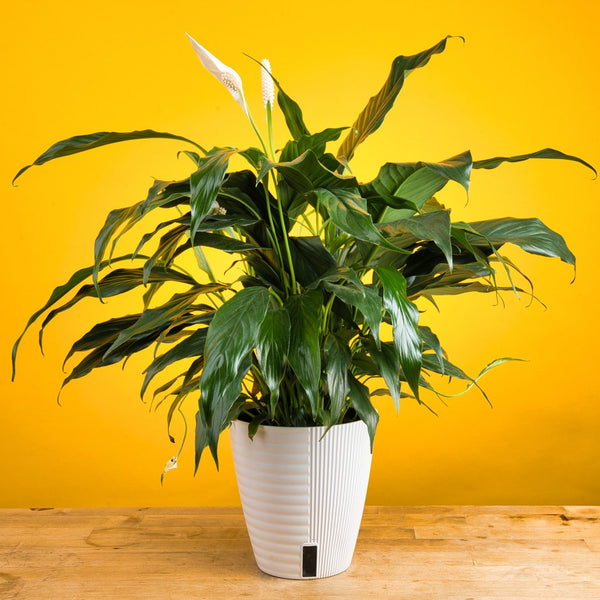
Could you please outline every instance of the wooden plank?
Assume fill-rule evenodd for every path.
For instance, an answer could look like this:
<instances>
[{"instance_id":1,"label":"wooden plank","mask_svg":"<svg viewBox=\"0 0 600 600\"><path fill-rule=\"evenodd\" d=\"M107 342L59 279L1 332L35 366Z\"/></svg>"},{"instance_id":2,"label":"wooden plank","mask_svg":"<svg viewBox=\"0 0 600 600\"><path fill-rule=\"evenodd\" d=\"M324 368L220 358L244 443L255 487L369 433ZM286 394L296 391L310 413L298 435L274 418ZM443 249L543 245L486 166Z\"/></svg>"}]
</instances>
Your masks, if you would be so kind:
<instances>
[{"instance_id":1,"label":"wooden plank","mask_svg":"<svg viewBox=\"0 0 600 600\"><path fill-rule=\"evenodd\" d=\"M312 581L287 581L264 575L255 566L240 507L195 508L65 509L34 511L23 509L0 510L0 598L10 600L132 599L225 598L255 596L260 589L260 598L353 598L519 600L583 600L600 598L600 543L597 507L451 507L366 507L353 563L347 572L331 578Z\"/></svg>"}]
</instances>

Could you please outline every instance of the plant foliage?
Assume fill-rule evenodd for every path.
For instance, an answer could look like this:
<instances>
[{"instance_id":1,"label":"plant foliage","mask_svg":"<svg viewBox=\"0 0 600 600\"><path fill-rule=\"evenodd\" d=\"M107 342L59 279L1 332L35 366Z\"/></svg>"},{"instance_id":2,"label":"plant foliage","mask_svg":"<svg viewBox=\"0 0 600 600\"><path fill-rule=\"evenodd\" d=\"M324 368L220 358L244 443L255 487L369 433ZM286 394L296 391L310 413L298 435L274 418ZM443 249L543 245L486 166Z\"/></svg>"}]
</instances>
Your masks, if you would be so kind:
<instances>
[{"instance_id":1,"label":"plant foliage","mask_svg":"<svg viewBox=\"0 0 600 600\"><path fill-rule=\"evenodd\" d=\"M354 122L335 154L327 151L327 145L338 140L345 128L332 128L310 134L298 104L278 86L278 102L292 137L276 154L261 141L262 148L216 148L185 151L195 166L189 177L180 181L156 181L142 202L111 211L94 244L95 261L54 290L45 305L30 318L25 330L47 312L39 334L55 316L89 296L104 300L139 288L144 290L141 312L98 323L74 343L67 357L80 356L63 385L98 368L126 360L131 355L153 345L154 355L144 374L142 395L166 368L177 373L154 391L168 404L168 423L187 397L196 397L196 467L206 446L216 461L219 436L235 418L249 419L252 432L261 424L286 426L331 425L358 418L364 420L373 441L378 419L366 382L379 379L395 403L408 394L423 403L419 389L433 389L426 375L437 372L477 386L477 381L450 362L436 335L422 323L415 302L420 296L434 302L437 295L503 291L495 277L496 265L509 270L517 268L500 254L504 244L514 244L533 254L558 258L574 267L575 258L561 237L537 219L500 218L469 223L452 222L450 212L435 197L451 181L469 190L471 170L534 158L573 160L593 168L582 160L549 148L520 156L473 160L468 150L441 162L385 163L373 180L362 184L347 168L358 146L381 125L403 85L407 74L446 49L447 38L422 53L394 58L388 79ZM147 130L128 133L104 132L61 140L42 154L32 165L115 142L156 137L190 141L180 136ZM165 214L159 225L143 234L135 248L116 258L111 257L120 237L156 209ZM206 257L208 248L227 254L244 269L241 277L216 276ZM236 152L248 161L248 169L230 171L229 160ZM179 262L194 253L199 269L191 275ZM383 323L391 324L392 336L388 342L379 335ZM13 347L13 378L16 355L22 334ZM487 366L484 371L508 359L500 359Z\"/></svg>"}]
</instances>

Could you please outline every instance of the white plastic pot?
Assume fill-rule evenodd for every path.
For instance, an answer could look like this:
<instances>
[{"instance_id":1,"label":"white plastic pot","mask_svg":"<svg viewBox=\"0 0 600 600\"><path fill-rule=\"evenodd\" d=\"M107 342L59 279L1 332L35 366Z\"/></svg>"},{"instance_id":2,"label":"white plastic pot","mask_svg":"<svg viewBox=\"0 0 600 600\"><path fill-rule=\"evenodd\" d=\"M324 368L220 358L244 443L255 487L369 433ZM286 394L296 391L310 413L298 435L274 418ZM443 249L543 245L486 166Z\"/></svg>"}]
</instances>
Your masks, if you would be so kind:
<instances>
[{"instance_id":1,"label":"white plastic pot","mask_svg":"<svg viewBox=\"0 0 600 600\"><path fill-rule=\"evenodd\" d=\"M370 472L371 456L367 428L362 421L333 426L325 435L326 427L283 427L261 426L252 440L248 438L248 423L234 421L230 431L236 475L245 518L256 562L263 572L283 578L300 579L328 577L342 572L350 566L360 526Z\"/></svg>"}]
</instances>

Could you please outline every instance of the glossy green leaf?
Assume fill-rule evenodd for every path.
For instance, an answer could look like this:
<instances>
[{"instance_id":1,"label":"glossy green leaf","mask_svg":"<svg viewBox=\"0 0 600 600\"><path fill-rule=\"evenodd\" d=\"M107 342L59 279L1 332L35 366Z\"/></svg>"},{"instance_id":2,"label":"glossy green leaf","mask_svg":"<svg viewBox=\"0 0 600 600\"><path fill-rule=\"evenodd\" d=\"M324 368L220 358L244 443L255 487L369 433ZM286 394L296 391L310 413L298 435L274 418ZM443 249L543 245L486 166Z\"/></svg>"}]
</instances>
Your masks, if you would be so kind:
<instances>
[{"instance_id":1,"label":"glossy green leaf","mask_svg":"<svg viewBox=\"0 0 600 600\"><path fill-rule=\"evenodd\" d=\"M328 128L316 134L310 135L302 135L300 138L288 141L281 152L279 160L282 162L287 162L292 161L302 155L305 151L310 150L319 158L324 154L327 143L338 139L342 131L348 128L343 126L340 128Z\"/></svg>"},{"instance_id":2,"label":"glossy green leaf","mask_svg":"<svg viewBox=\"0 0 600 600\"><path fill-rule=\"evenodd\" d=\"M438 337L428 326L419 326L419 332L424 344L424 349L429 349L433 351L438 361L441 370L441 374L444 374L444 362L445 354Z\"/></svg>"},{"instance_id":3,"label":"glossy green leaf","mask_svg":"<svg viewBox=\"0 0 600 600\"><path fill-rule=\"evenodd\" d=\"M537 218L522 219L508 218L495 219L469 223L470 227L483 236L486 241L498 247L506 243L513 243L529 253L550 257L556 257L573 266L575 265L575 257L566 244L562 236L550 229ZM467 234L468 239L474 244L482 243L475 235Z\"/></svg>"},{"instance_id":4,"label":"glossy green leaf","mask_svg":"<svg viewBox=\"0 0 600 600\"><path fill-rule=\"evenodd\" d=\"M433 241L443 253L451 271L453 267L450 214L448 210L439 210L394 222L383 226L380 231L385 232L388 242L401 248L406 248L420 240Z\"/></svg>"},{"instance_id":5,"label":"glossy green leaf","mask_svg":"<svg viewBox=\"0 0 600 600\"><path fill-rule=\"evenodd\" d=\"M369 340L365 340L364 343L373 361L377 367L379 373L384 380L395 405L397 413L399 410L399 402L401 395L400 365L397 353L395 347L392 343L385 342L378 347Z\"/></svg>"},{"instance_id":6,"label":"glossy green leaf","mask_svg":"<svg viewBox=\"0 0 600 600\"><path fill-rule=\"evenodd\" d=\"M18 348L23 337L31 325L48 309L55 304L93 274L94 267L90 266L79 270L74 273L66 283L55 288L45 304L31 315L24 329L14 344L12 351L12 380L14 381L16 374L16 361ZM116 258L111 262L119 262L132 259L133 255L130 254ZM109 265L109 261L105 261L99 264L99 270L102 270Z\"/></svg>"},{"instance_id":7,"label":"glossy green leaf","mask_svg":"<svg viewBox=\"0 0 600 600\"><path fill-rule=\"evenodd\" d=\"M194 246L208 247L218 249L230 253L242 253L260 250L260 247L254 244L244 242L234 238L219 233L205 232L197 232L194 238Z\"/></svg>"},{"instance_id":8,"label":"glossy green leaf","mask_svg":"<svg viewBox=\"0 0 600 600\"><path fill-rule=\"evenodd\" d=\"M297 281L302 285L306 287L313 285L327 272L336 267L337 264L335 258L328 252L320 238L316 237L302 237L290 236L289 241L291 256L295 271Z\"/></svg>"},{"instance_id":9,"label":"glossy green leaf","mask_svg":"<svg viewBox=\"0 0 600 600\"><path fill-rule=\"evenodd\" d=\"M344 140L338 152L338 156L344 157L346 161L350 161L357 146L381 126L387 113L392 107L399 92L404 84L405 78L410 71L425 66L433 55L444 51L447 40L453 36L448 36L430 48L414 56L399 56L394 59L389 76L383 86L376 95L371 98L352 126L350 132Z\"/></svg>"},{"instance_id":10,"label":"glossy green leaf","mask_svg":"<svg viewBox=\"0 0 600 600\"><path fill-rule=\"evenodd\" d=\"M92 278L98 292L98 297L102 300L101 290L98 285L99 267L106 254L107 247L112 243L109 261L119 238L141 220L147 213L156 208L163 207L171 202L172 194L165 192L174 182L156 181L149 190L146 199L131 206L110 211L103 226L95 239L94 248L95 265L92 274ZM135 253L139 252L139 246Z\"/></svg>"},{"instance_id":11,"label":"glossy green leaf","mask_svg":"<svg viewBox=\"0 0 600 600\"><path fill-rule=\"evenodd\" d=\"M177 317L183 311L189 308L200 294L205 293L210 289L222 289L222 286L215 286L211 285L201 286L197 285L186 292L175 294L166 302L158 307L145 310L137 321L133 325L122 331L110 347L106 350L106 357L120 348L120 346L137 336L156 329L166 327L170 321Z\"/></svg>"},{"instance_id":12,"label":"glossy green leaf","mask_svg":"<svg viewBox=\"0 0 600 600\"><path fill-rule=\"evenodd\" d=\"M327 290L332 292L344 302L357 308L363 316L365 321L369 327L376 342L379 346L379 333L382 317L382 300L376 288L369 286L365 286L361 284L341 285L324 282L324 286Z\"/></svg>"},{"instance_id":13,"label":"glossy green leaf","mask_svg":"<svg viewBox=\"0 0 600 600\"><path fill-rule=\"evenodd\" d=\"M190 176L191 192L190 205L191 211L190 234L193 239L201 222L212 210L228 167L229 159L236 151L235 149L212 149L206 156L201 159L198 169Z\"/></svg>"},{"instance_id":14,"label":"glossy green leaf","mask_svg":"<svg viewBox=\"0 0 600 600\"><path fill-rule=\"evenodd\" d=\"M289 130L293 138L297 140L303 136L311 135L310 134L304 122L302 112L300 106L290 97L282 89L278 81L274 79L275 82L278 88L277 101L282 112Z\"/></svg>"},{"instance_id":15,"label":"glossy green leaf","mask_svg":"<svg viewBox=\"0 0 600 600\"><path fill-rule=\"evenodd\" d=\"M98 297L98 287L104 297L111 297L128 292L144 284L143 270L139 268L134 269L116 269L107 275L95 286L87 284L80 288L72 299L48 313L42 324L39 335L40 348L42 345L43 332L48 323L61 313L69 309L83 299L89 297ZM193 278L176 270L157 267L151 271L149 278L150 283L165 282L175 282L195 286L196 282Z\"/></svg>"},{"instance_id":16,"label":"glossy green leaf","mask_svg":"<svg viewBox=\"0 0 600 600\"><path fill-rule=\"evenodd\" d=\"M376 429L378 424L379 416L372 404L370 400L368 388L354 377L350 375L349 380L350 389L349 396L352 405L362 421L366 424L369 435L371 452L373 451L373 447Z\"/></svg>"},{"instance_id":17,"label":"glossy green leaf","mask_svg":"<svg viewBox=\"0 0 600 600\"><path fill-rule=\"evenodd\" d=\"M141 314L134 314L108 320L97 324L89 331L73 344L65 358L63 364L63 369L69 358L75 353L80 352L89 351L113 342L122 330L134 324Z\"/></svg>"},{"instance_id":18,"label":"glossy green leaf","mask_svg":"<svg viewBox=\"0 0 600 600\"><path fill-rule=\"evenodd\" d=\"M348 189L356 189L358 185L355 177L338 175L323 165L312 150L308 150L293 161L274 163L265 160L257 180L262 180L270 170L275 169L294 190L300 193L307 193L319 188L324 188L330 190L341 188Z\"/></svg>"},{"instance_id":19,"label":"glossy green leaf","mask_svg":"<svg viewBox=\"0 0 600 600\"><path fill-rule=\"evenodd\" d=\"M351 354L347 344L341 339L333 333L329 333L325 339L323 347L327 387L331 404L329 412L327 425L332 425L338 423L343 413L348 395L350 393L349 374L349 368L351 361Z\"/></svg>"},{"instance_id":20,"label":"glossy green leaf","mask_svg":"<svg viewBox=\"0 0 600 600\"><path fill-rule=\"evenodd\" d=\"M199 421L201 426L197 428L196 449L196 465L198 465L204 447L200 443L205 439L218 466L217 448L219 435L228 424L226 420L228 412L240 394L241 382L251 365L250 354L255 345L261 323L265 317L270 299L270 295L266 289L261 287L245 288L238 292L217 310L209 327L205 347L205 365L201 379L201 396L199 404Z\"/></svg>"},{"instance_id":21,"label":"glossy green leaf","mask_svg":"<svg viewBox=\"0 0 600 600\"><path fill-rule=\"evenodd\" d=\"M386 200L388 205L394 205L387 198L399 198L421 210L430 199L450 181L458 182L468 193L470 182L470 175L473 163L471 153L467 151L438 163L427 162L405 163L386 163L380 170L376 178L369 183L361 186L361 192L367 196L375 194ZM379 220L383 222L393 221L410 217L414 212L411 208L403 209L388 208Z\"/></svg>"},{"instance_id":22,"label":"glossy green leaf","mask_svg":"<svg viewBox=\"0 0 600 600\"><path fill-rule=\"evenodd\" d=\"M550 148L546 148L532 153L507 157L496 157L473 162L473 168L493 169L505 162L519 162L535 158L544 159L558 159L574 161L579 163L590 169L597 175L597 173L593 166L580 158L575 156L566 154Z\"/></svg>"},{"instance_id":23,"label":"glossy green leaf","mask_svg":"<svg viewBox=\"0 0 600 600\"><path fill-rule=\"evenodd\" d=\"M352 191L344 189L331 190L321 188L313 190L319 203L324 207L333 223L340 229L358 239L401 253L405 253L386 240L373 223L371 215L367 211L366 202L362 197Z\"/></svg>"},{"instance_id":24,"label":"glossy green leaf","mask_svg":"<svg viewBox=\"0 0 600 600\"><path fill-rule=\"evenodd\" d=\"M406 281L402 274L390 267L377 267L375 270L383 287L383 298L385 307L390 315L392 321L394 342L401 366L411 389L418 400L419 397L419 382L422 354L422 340L418 329L419 313L417 307L409 301L406 292Z\"/></svg>"},{"instance_id":25,"label":"glossy green leaf","mask_svg":"<svg viewBox=\"0 0 600 600\"><path fill-rule=\"evenodd\" d=\"M313 418L317 416L320 372L321 373L320 337L321 316L323 300L321 290L314 289L299 295L293 295L284 303L289 315L291 328L290 339L289 363L306 393L309 400Z\"/></svg>"},{"instance_id":26,"label":"glossy green leaf","mask_svg":"<svg viewBox=\"0 0 600 600\"><path fill-rule=\"evenodd\" d=\"M271 414L274 414L279 397L279 388L285 372L290 343L290 320L287 311L283 308L270 305L264 319L259 327L256 345L256 355L261 372L270 392L270 406Z\"/></svg>"},{"instance_id":27,"label":"glossy green leaf","mask_svg":"<svg viewBox=\"0 0 600 600\"><path fill-rule=\"evenodd\" d=\"M141 389L140 394L143 397L148 386L154 377L160 372L170 365L184 359L194 357L201 357L204 353L204 347L206 339L207 328L205 327L196 330L190 335L165 353L155 359L144 372L145 376Z\"/></svg>"},{"instance_id":28,"label":"glossy green leaf","mask_svg":"<svg viewBox=\"0 0 600 600\"><path fill-rule=\"evenodd\" d=\"M41 165L51 160L96 148L106 145L125 141L152 138L160 138L173 139L188 142L205 151L194 142L184 137L164 132L158 132L151 130L141 130L143 131L123 132L99 132L91 134L81 135L75 136L55 143L31 164L22 168L13 179L13 184L26 170L35 165Z\"/></svg>"}]
</instances>

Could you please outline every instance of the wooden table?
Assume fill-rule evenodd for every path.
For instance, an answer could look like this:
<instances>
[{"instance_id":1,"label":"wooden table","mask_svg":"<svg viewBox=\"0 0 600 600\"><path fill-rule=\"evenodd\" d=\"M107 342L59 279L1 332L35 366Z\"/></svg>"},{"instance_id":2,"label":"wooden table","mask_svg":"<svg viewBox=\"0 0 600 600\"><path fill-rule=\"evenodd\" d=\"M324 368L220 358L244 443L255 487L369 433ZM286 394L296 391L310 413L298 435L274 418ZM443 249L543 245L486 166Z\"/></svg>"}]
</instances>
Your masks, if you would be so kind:
<instances>
[{"instance_id":1,"label":"wooden table","mask_svg":"<svg viewBox=\"0 0 600 600\"><path fill-rule=\"evenodd\" d=\"M519 507L434 506L430 507L366 507L352 567L344 573L328 579L300 581L278 579L262 574L255 565L240 508L24 509L0 509L0 599L58 600L131 599L149 600L210 599L251 597L260 599L303 598L391 598L398 599L485 600L556 599L565 600L600 599L600 507L523 506Z\"/></svg>"}]
</instances>

